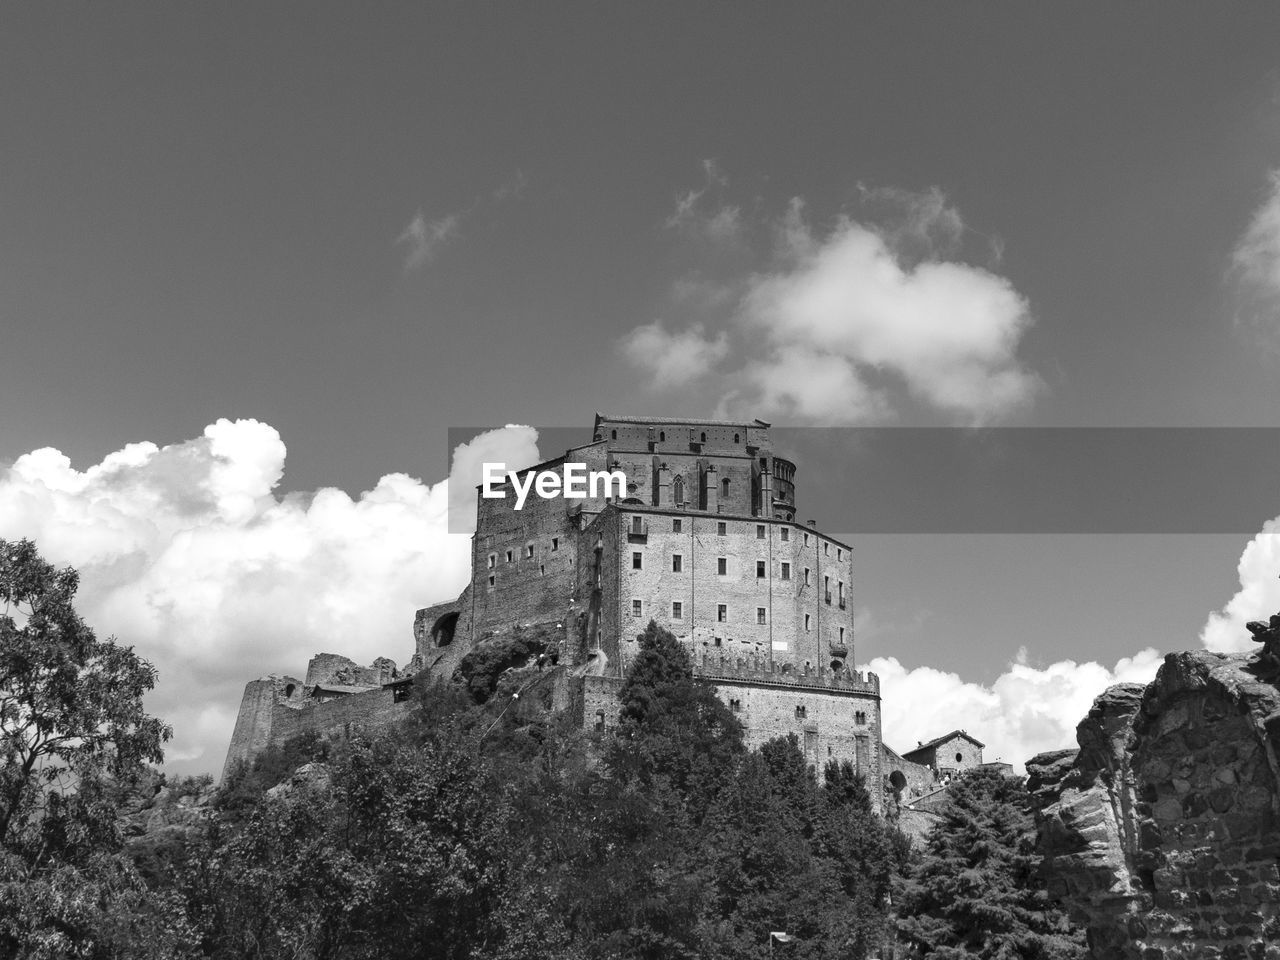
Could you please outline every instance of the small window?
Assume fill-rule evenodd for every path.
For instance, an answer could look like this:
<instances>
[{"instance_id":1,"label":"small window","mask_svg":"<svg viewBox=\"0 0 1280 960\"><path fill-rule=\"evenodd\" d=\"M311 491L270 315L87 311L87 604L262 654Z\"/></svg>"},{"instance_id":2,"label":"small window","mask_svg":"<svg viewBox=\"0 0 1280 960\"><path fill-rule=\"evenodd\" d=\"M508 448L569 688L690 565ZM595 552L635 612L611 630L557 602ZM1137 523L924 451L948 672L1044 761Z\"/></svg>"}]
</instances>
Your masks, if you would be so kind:
<instances>
[{"instance_id":1,"label":"small window","mask_svg":"<svg viewBox=\"0 0 1280 960\"><path fill-rule=\"evenodd\" d=\"M730 699L730 707L731 711L735 713L740 712L741 708L741 704L739 700L735 699Z\"/></svg>"},{"instance_id":2,"label":"small window","mask_svg":"<svg viewBox=\"0 0 1280 960\"><path fill-rule=\"evenodd\" d=\"M790 530L786 527L782 527L780 530L780 538L782 542L789 542L789 534Z\"/></svg>"},{"instance_id":3,"label":"small window","mask_svg":"<svg viewBox=\"0 0 1280 960\"><path fill-rule=\"evenodd\" d=\"M672 533L678 533L682 532L682 518L674 518L672 521Z\"/></svg>"},{"instance_id":4,"label":"small window","mask_svg":"<svg viewBox=\"0 0 1280 960\"><path fill-rule=\"evenodd\" d=\"M721 493L722 497L728 497L730 493L730 478L724 478L721 482Z\"/></svg>"},{"instance_id":5,"label":"small window","mask_svg":"<svg viewBox=\"0 0 1280 960\"><path fill-rule=\"evenodd\" d=\"M540 574L545 576L546 570L545 564L540 564Z\"/></svg>"},{"instance_id":6,"label":"small window","mask_svg":"<svg viewBox=\"0 0 1280 960\"><path fill-rule=\"evenodd\" d=\"M551 541L551 551L558 551L559 537L553 537Z\"/></svg>"},{"instance_id":7,"label":"small window","mask_svg":"<svg viewBox=\"0 0 1280 960\"><path fill-rule=\"evenodd\" d=\"M811 585L811 572L810 568L805 567L804 570L804 585L807 586Z\"/></svg>"},{"instance_id":8,"label":"small window","mask_svg":"<svg viewBox=\"0 0 1280 960\"><path fill-rule=\"evenodd\" d=\"M781 562L781 579L785 581L791 579L791 564L788 562Z\"/></svg>"},{"instance_id":9,"label":"small window","mask_svg":"<svg viewBox=\"0 0 1280 960\"><path fill-rule=\"evenodd\" d=\"M839 639L841 644L843 644L845 639L845 627L841 626L839 629Z\"/></svg>"},{"instance_id":10,"label":"small window","mask_svg":"<svg viewBox=\"0 0 1280 960\"><path fill-rule=\"evenodd\" d=\"M718 522L717 532L719 536L723 536L727 535L727 522L723 521Z\"/></svg>"},{"instance_id":11,"label":"small window","mask_svg":"<svg viewBox=\"0 0 1280 960\"><path fill-rule=\"evenodd\" d=\"M757 578L766 578L766 561L762 560L757 560L756 565L756 574Z\"/></svg>"},{"instance_id":12,"label":"small window","mask_svg":"<svg viewBox=\"0 0 1280 960\"><path fill-rule=\"evenodd\" d=\"M727 622L727 605L723 604L717 604L717 622Z\"/></svg>"},{"instance_id":13,"label":"small window","mask_svg":"<svg viewBox=\"0 0 1280 960\"><path fill-rule=\"evenodd\" d=\"M595 729L602 732L605 728L605 716L603 710L597 710L595 714Z\"/></svg>"},{"instance_id":14,"label":"small window","mask_svg":"<svg viewBox=\"0 0 1280 960\"><path fill-rule=\"evenodd\" d=\"M756 535L757 539L765 539L765 525L756 525Z\"/></svg>"},{"instance_id":15,"label":"small window","mask_svg":"<svg viewBox=\"0 0 1280 960\"><path fill-rule=\"evenodd\" d=\"M632 559L633 569L642 569L643 565L643 554L637 551L632 553Z\"/></svg>"},{"instance_id":16,"label":"small window","mask_svg":"<svg viewBox=\"0 0 1280 960\"><path fill-rule=\"evenodd\" d=\"M682 562L683 558L681 554L673 554L671 560L671 569L673 573L678 573L682 572Z\"/></svg>"},{"instance_id":17,"label":"small window","mask_svg":"<svg viewBox=\"0 0 1280 960\"><path fill-rule=\"evenodd\" d=\"M643 607L642 600L638 599L632 599L632 614L634 618L641 618L643 615Z\"/></svg>"},{"instance_id":18,"label":"small window","mask_svg":"<svg viewBox=\"0 0 1280 960\"><path fill-rule=\"evenodd\" d=\"M632 532L636 534L644 534L644 522L642 517L638 516L634 516L632 519Z\"/></svg>"},{"instance_id":19,"label":"small window","mask_svg":"<svg viewBox=\"0 0 1280 960\"><path fill-rule=\"evenodd\" d=\"M676 476L673 481L672 490L673 488L673 496L676 504L684 505L685 499L685 484L683 476ZM677 519L676 524L680 523Z\"/></svg>"},{"instance_id":20,"label":"small window","mask_svg":"<svg viewBox=\"0 0 1280 960\"><path fill-rule=\"evenodd\" d=\"M700 442L705 444L706 440L706 434L707 433L704 432L700 433Z\"/></svg>"},{"instance_id":21,"label":"small window","mask_svg":"<svg viewBox=\"0 0 1280 960\"><path fill-rule=\"evenodd\" d=\"M534 555L534 544L526 544L526 557L531 559Z\"/></svg>"},{"instance_id":22,"label":"small window","mask_svg":"<svg viewBox=\"0 0 1280 960\"><path fill-rule=\"evenodd\" d=\"M767 622L766 615L767 617L767 610L763 607L758 607L756 611L758 624L763 625Z\"/></svg>"},{"instance_id":23,"label":"small window","mask_svg":"<svg viewBox=\"0 0 1280 960\"><path fill-rule=\"evenodd\" d=\"M488 578L488 584L490 588L495 587L496 578L494 574L490 574Z\"/></svg>"},{"instance_id":24,"label":"small window","mask_svg":"<svg viewBox=\"0 0 1280 960\"><path fill-rule=\"evenodd\" d=\"M611 431L611 439L613 440L617 440L617 430L615 429Z\"/></svg>"},{"instance_id":25,"label":"small window","mask_svg":"<svg viewBox=\"0 0 1280 960\"><path fill-rule=\"evenodd\" d=\"M807 633L811 630L810 623L811 615L807 613L804 616L804 629Z\"/></svg>"},{"instance_id":26,"label":"small window","mask_svg":"<svg viewBox=\"0 0 1280 960\"><path fill-rule=\"evenodd\" d=\"M956 762L963 762L963 755L961 752L957 752L955 756Z\"/></svg>"},{"instance_id":27,"label":"small window","mask_svg":"<svg viewBox=\"0 0 1280 960\"><path fill-rule=\"evenodd\" d=\"M665 442L665 431L660 431L659 436L660 443L661 442Z\"/></svg>"},{"instance_id":28,"label":"small window","mask_svg":"<svg viewBox=\"0 0 1280 960\"><path fill-rule=\"evenodd\" d=\"M671 617L675 620L679 620L683 618L682 602L678 601L673 601L671 607Z\"/></svg>"},{"instance_id":29,"label":"small window","mask_svg":"<svg viewBox=\"0 0 1280 960\"><path fill-rule=\"evenodd\" d=\"M802 704L795 707L795 715L796 719L801 720L807 718L807 709L805 705Z\"/></svg>"},{"instance_id":30,"label":"small window","mask_svg":"<svg viewBox=\"0 0 1280 960\"><path fill-rule=\"evenodd\" d=\"M495 568L496 564L496 554L491 553L488 557L488 568L491 569Z\"/></svg>"},{"instance_id":31,"label":"small window","mask_svg":"<svg viewBox=\"0 0 1280 960\"><path fill-rule=\"evenodd\" d=\"M740 443L740 435L739 433L735 433L733 442L736 444Z\"/></svg>"},{"instance_id":32,"label":"small window","mask_svg":"<svg viewBox=\"0 0 1280 960\"><path fill-rule=\"evenodd\" d=\"M806 531L803 535L803 545L807 547L809 544L809 535Z\"/></svg>"},{"instance_id":33,"label":"small window","mask_svg":"<svg viewBox=\"0 0 1280 960\"><path fill-rule=\"evenodd\" d=\"M838 598L842 603L844 599L844 586L843 581L838 581Z\"/></svg>"},{"instance_id":34,"label":"small window","mask_svg":"<svg viewBox=\"0 0 1280 960\"><path fill-rule=\"evenodd\" d=\"M722 638L718 637L713 637L713 646L718 648L722 646Z\"/></svg>"},{"instance_id":35,"label":"small window","mask_svg":"<svg viewBox=\"0 0 1280 960\"><path fill-rule=\"evenodd\" d=\"M727 557L719 557L717 560L717 573L722 576L727 575Z\"/></svg>"},{"instance_id":36,"label":"small window","mask_svg":"<svg viewBox=\"0 0 1280 960\"><path fill-rule=\"evenodd\" d=\"M841 548L837 548L837 560L841 560L842 558L842 550Z\"/></svg>"},{"instance_id":37,"label":"small window","mask_svg":"<svg viewBox=\"0 0 1280 960\"><path fill-rule=\"evenodd\" d=\"M823 551L824 555L829 555L829 548L830 544L825 542L823 544Z\"/></svg>"},{"instance_id":38,"label":"small window","mask_svg":"<svg viewBox=\"0 0 1280 960\"><path fill-rule=\"evenodd\" d=\"M507 564L513 562L513 551L507 550L505 553L505 558Z\"/></svg>"}]
</instances>

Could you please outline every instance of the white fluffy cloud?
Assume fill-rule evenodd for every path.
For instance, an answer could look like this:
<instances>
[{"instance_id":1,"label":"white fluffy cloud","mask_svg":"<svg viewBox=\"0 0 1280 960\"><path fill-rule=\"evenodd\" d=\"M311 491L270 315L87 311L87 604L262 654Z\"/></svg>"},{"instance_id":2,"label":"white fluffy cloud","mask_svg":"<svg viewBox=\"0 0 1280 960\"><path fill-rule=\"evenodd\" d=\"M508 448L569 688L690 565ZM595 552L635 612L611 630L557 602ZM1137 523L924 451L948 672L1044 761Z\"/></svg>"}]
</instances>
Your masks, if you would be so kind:
<instances>
[{"instance_id":1,"label":"white fluffy cloud","mask_svg":"<svg viewBox=\"0 0 1280 960\"><path fill-rule=\"evenodd\" d=\"M827 230L814 230L799 199L767 227L773 243L762 265L746 275L721 279L717 288L737 291L733 306L710 323L705 318L674 330L654 323L634 329L623 341L624 354L662 391L675 385L717 383L721 408L827 424L851 424L883 420L891 414L896 394L966 425L988 423L1009 416L1031 400L1042 384L1017 355L1032 319L1028 303L1008 279L955 257L966 229L959 214L936 188L920 195L898 190L863 190L865 201L890 210L890 222L872 226L841 215ZM746 234L741 208L722 204L714 211L703 210L701 190L682 196L668 225L697 228L704 235L726 217L735 240Z\"/></svg>"},{"instance_id":2,"label":"white fluffy cloud","mask_svg":"<svg viewBox=\"0 0 1280 960\"><path fill-rule=\"evenodd\" d=\"M1224 653L1250 651L1258 648L1244 625L1251 620L1266 620L1280 608L1280 518L1266 522L1261 532L1254 537L1244 549L1238 564L1240 588L1221 610L1210 615L1201 635L1202 644L1209 650Z\"/></svg>"},{"instance_id":3,"label":"white fluffy cloud","mask_svg":"<svg viewBox=\"0 0 1280 960\"><path fill-rule=\"evenodd\" d=\"M60 452L47 448L24 455L0 475L0 538L32 538L47 560L76 567L82 573L78 609L101 636L113 634L157 665L161 680L149 703L176 731L166 755L178 770L219 771L244 683L268 671L300 673L314 652L338 652L364 663L382 654L404 663L412 652L412 619L415 608L451 597L466 583L470 551L469 536L448 533L451 485L455 488L453 510L472 516L479 461L490 457L514 463L537 463L536 431L523 426L494 431L459 449L451 478L431 485L401 473L389 474L355 500L336 488L282 495L275 491L284 470L285 446L276 430L255 420L217 421L197 439L161 447L153 443L133 443L80 471Z\"/></svg>"},{"instance_id":4,"label":"white fluffy cloud","mask_svg":"<svg viewBox=\"0 0 1280 960\"><path fill-rule=\"evenodd\" d=\"M1076 746L1075 729L1098 695L1115 682L1151 682L1163 657L1149 647L1109 668L1095 662L1061 661L1042 668L1014 662L989 686L962 680L957 674L924 667L908 670L895 658L875 658L865 668L880 675L885 743L900 752L961 726L986 744L984 759L1011 762L1019 772L1026 760L1043 751Z\"/></svg>"},{"instance_id":5,"label":"white fluffy cloud","mask_svg":"<svg viewBox=\"0 0 1280 960\"><path fill-rule=\"evenodd\" d=\"M1245 232L1233 250L1232 261L1241 279L1252 292L1271 298L1280 297L1280 169L1270 173L1268 194L1255 212Z\"/></svg>"}]
</instances>

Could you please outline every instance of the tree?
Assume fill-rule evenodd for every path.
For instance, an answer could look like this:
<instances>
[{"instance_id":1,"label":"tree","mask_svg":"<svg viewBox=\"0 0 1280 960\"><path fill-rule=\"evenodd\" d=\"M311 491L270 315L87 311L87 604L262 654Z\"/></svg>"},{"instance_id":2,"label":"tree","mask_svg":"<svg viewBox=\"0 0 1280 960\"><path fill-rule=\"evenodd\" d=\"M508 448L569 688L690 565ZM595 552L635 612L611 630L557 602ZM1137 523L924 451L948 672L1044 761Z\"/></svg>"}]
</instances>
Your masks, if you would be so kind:
<instances>
[{"instance_id":1,"label":"tree","mask_svg":"<svg viewBox=\"0 0 1280 960\"><path fill-rule=\"evenodd\" d=\"M744 750L742 726L709 686L695 680L688 654L673 635L652 621L638 638L640 647L619 693L621 724L607 766L624 780L638 779L647 789L662 780L693 823L700 823L718 791L729 781Z\"/></svg>"},{"instance_id":2,"label":"tree","mask_svg":"<svg viewBox=\"0 0 1280 960\"><path fill-rule=\"evenodd\" d=\"M993 770L971 769L952 783L941 821L930 833L922 857L903 884L897 898L899 934L921 953L944 960L979 958L986 960L1073 960L1086 956L1081 932L1072 928L1063 914L1051 906L1037 876L1038 858L1034 851L1035 836L1024 781Z\"/></svg>"},{"instance_id":3,"label":"tree","mask_svg":"<svg viewBox=\"0 0 1280 960\"><path fill-rule=\"evenodd\" d=\"M149 892L121 850L116 820L120 795L145 772L147 762L159 762L170 729L144 711L143 695L155 685L156 670L127 647L99 640L72 607L79 577L73 569L57 569L42 559L30 541L0 541L0 955L17 957L174 956L181 948L182 926L171 900Z\"/></svg>"}]
</instances>

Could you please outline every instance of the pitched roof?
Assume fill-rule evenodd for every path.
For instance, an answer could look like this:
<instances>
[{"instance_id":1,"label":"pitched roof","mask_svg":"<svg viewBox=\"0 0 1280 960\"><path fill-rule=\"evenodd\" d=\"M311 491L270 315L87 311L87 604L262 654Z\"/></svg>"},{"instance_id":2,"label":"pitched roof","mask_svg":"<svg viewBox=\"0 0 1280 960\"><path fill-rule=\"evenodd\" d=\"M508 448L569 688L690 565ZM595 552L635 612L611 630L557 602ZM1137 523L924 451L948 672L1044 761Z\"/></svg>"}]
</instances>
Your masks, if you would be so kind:
<instances>
[{"instance_id":1,"label":"pitched roof","mask_svg":"<svg viewBox=\"0 0 1280 960\"><path fill-rule=\"evenodd\" d=\"M957 729L931 740L903 753L903 757L909 759L912 755L926 751L954 738L961 737L968 740L981 749L986 745L963 730Z\"/></svg>"}]
</instances>

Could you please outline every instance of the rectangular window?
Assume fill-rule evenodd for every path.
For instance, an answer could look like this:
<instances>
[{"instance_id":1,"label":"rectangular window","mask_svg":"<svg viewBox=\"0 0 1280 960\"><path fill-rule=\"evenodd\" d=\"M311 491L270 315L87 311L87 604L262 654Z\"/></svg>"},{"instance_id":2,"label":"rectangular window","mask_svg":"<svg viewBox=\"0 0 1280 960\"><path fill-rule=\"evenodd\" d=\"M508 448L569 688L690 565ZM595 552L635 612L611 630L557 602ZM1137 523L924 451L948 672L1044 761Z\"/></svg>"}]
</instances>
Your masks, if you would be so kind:
<instances>
[{"instance_id":1,"label":"rectangular window","mask_svg":"<svg viewBox=\"0 0 1280 960\"><path fill-rule=\"evenodd\" d=\"M740 712L741 708L740 701L736 699L730 699L730 707L731 711L735 713Z\"/></svg>"},{"instance_id":2,"label":"rectangular window","mask_svg":"<svg viewBox=\"0 0 1280 960\"><path fill-rule=\"evenodd\" d=\"M632 614L634 618L641 618L643 615L643 605L641 599L632 599Z\"/></svg>"},{"instance_id":3,"label":"rectangular window","mask_svg":"<svg viewBox=\"0 0 1280 960\"><path fill-rule=\"evenodd\" d=\"M546 570L545 564L540 564L540 574L545 576Z\"/></svg>"},{"instance_id":4,"label":"rectangular window","mask_svg":"<svg viewBox=\"0 0 1280 960\"><path fill-rule=\"evenodd\" d=\"M534 555L534 548L533 544L528 544L526 547L526 557L531 559Z\"/></svg>"},{"instance_id":5,"label":"rectangular window","mask_svg":"<svg viewBox=\"0 0 1280 960\"><path fill-rule=\"evenodd\" d=\"M756 529L756 533L757 539L765 539L765 525L757 525Z\"/></svg>"},{"instance_id":6,"label":"rectangular window","mask_svg":"<svg viewBox=\"0 0 1280 960\"><path fill-rule=\"evenodd\" d=\"M845 638L845 627L841 626L839 629L839 639L842 645Z\"/></svg>"},{"instance_id":7,"label":"rectangular window","mask_svg":"<svg viewBox=\"0 0 1280 960\"><path fill-rule=\"evenodd\" d=\"M717 532L719 536L723 536L727 535L727 523L721 520L718 524L718 528Z\"/></svg>"},{"instance_id":8,"label":"rectangular window","mask_svg":"<svg viewBox=\"0 0 1280 960\"><path fill-rule=\"evenodd\" d=\"M811 572L810 568L805 567L804 570L804 585L808 587L811 583Z\"/></svg>"},{"instance_id":9,"label":"rectangular window","mask_svg":"<svg viewBox=\"0 0 1280 960\"><path fill-rule=\"evenodd\" d=\"M838 591L837 598L842 605L844 601L844 586L843 581L838 581Z\"/></svg>"},{"instance_id":10,"label":"rectangular window","mask_svg":"<svg viewBox=\"0 0 1280 960\"><path fill-rule=\"evenodd\" d=\"M756 565L756 574L757 578L766 578L766 561L762 560L757 560Z\"/></svg>"},{"instance_id":11,"label":"rectangular window","mask_svg":"<svg viewBox=\"0 0 1280 960\"><path fill-rule=\"evenodd\" d=\"M795 715L796 719L805 719L807 715L807 709L805 705L797 705L795 708Z\"/></svg>"},{"instance_id":12,"label":"rectangular window","mask_svg":"<svg viewBox=\"0 0 1280 960\"><path fill-rule=\"evenodd\" d=\"M673 601L671 607L671 617L675 620L683 619L682 602L678 601Z\"/></svg>"},{"instance_id":13,"label":"rectangular window","mask_svg":"<svg viewBox=\"0 0 1280 960\"><path fill-rule=\"evenodd\" d=\"M672 557L671 569L673 573L678 573L682 572L682 554L673 554Z\"/></svg>"},{"instance_id":14,"label":"rectangular window","mask_svg":"<svg viewBox=\"0 0 1280 960\"><path fill-rule=\"evenodd\" d=\"M727 622L727 605L723 604L717 604L717 622Z\"/></svg>"},{"instance_id":15,"label":"rectangular window","mask_svg":"<svg viewBox=\"0 0 1280 960\"><path fill-rule=\"evenodd\" d=\"M791 580L791 564L788 562L781 562L781 580Z\"/></svg>"},{"instance_id":16,"label":"rectangular window","mask_svg":"<svg viewBox=\"0 0 1280 960\"><path fill-rule=\"evenodd\" d=\"M762 625L766 623L766 608L758 607L756 611L757 615L757 623Z\"/></svg>"},{"instance_id":17,"label":"rectangular window","mask_svg":"<svg viewBox=\"0 0 1280 960\"><path fill-rule=\"evenodd\" d=\"M682 522L681 518L674 518L672 521L672 533L678 533L682 532Z\"/></svg>"},{"instance_id":18,"label":"rectangular window","mask_svg":"<svg viewBox=\"0 0 1280 960\"><path fill-rule=\"evenodd\" d=\"M823 542L823 551L824 555L829 555L829 543Z\"/></svg>"},{"instance_id":19,"label":"rectangular window","mask_svg":"<svg viewBox=\"0 0 1280 960\"><path fill-rule=\"evenodd\" d=\"M496 554L491 553L488 557L488 568L493 569L496 565Z\"/></svg>"},{"instance_id":20,"label":"rectangular window","mask_svg":"<svg viewBox=\"0 0 1280 960\"><path fill-rule=\"evenodd\" d=\"M488 584L491 588L495 586L496 578L494 574L490 574L488 578Z\"/></svg>"},{"instance_id":21,"label":"rectangular window","mask_svg":"<svg viewBox=\"0 0 1280 960\"><path fill-rule=\"evenodd\" d=\"M782 542L789 542L789 528L783 526L780 530L780 538Z\"/></svg>"},{"instance_id":22,"label":"rectangular window","mask_svg":"<svg viewBox=\"0 0 1280 960\"><path fill-rule=\"evenodd\" d=\"M722 638L718 637L713 637L713 647L722 647Z\"/></svg>"},{"instance_id":23,"label":"rectangular window","mask_svg":"<svg viewBox=\"0 0 1280 960\"><path fill-rule=\"evenodd\" d=\"M806 531L803 535L803 545L807 547L809 544L809 535Z\"/></svg>"},{"instance_id":24,"label":"rectangular window","mask_svg":"<svg viewBox=\"0 0 1280 960\"><path fill-rule=\"evenodd\" d=\"M632 557L633 569L642 569L643 563L643 554L637 551L632 553Z\"/></svg>"},{"instance_id":25,"label":"rectangular window","mask_svg":"<svg viewBox=\"0 0 1280 960\"><path fill-rule=\"evenodd\" d=\"M806 613L804 616L804 630L809 633L810 630L810 614Z\"/></svg>"},{"instance_id":26,"label":"rectangular window","mask_svg":"<svg viewBox=\"0 0 1280 960\"><path fill-rule=\"evenodd\" d=\"M719 557L717 560L717 571L718 575L727 575L727 557Z\"/></svg>"},{"instance_id":27,"label":"rectangular window","mask_svg":"<svg viewBox=\"0 0 1280 960\"><path fill-rule=\"evenodd\" d=\"M551 549L553 552L558 550L559 537L553 537L551 543Z\"/></svg>"},{"instance_id":28,"label":"rectangular window","mask_svg":"<svg viewBox=\"0 0 1280 960\"><path fill-rule=\"evenodd\" d=\"M841 560L842 558L842 550L841 548L837 548L837 560Z\"/></svg>"}]
</instances>

